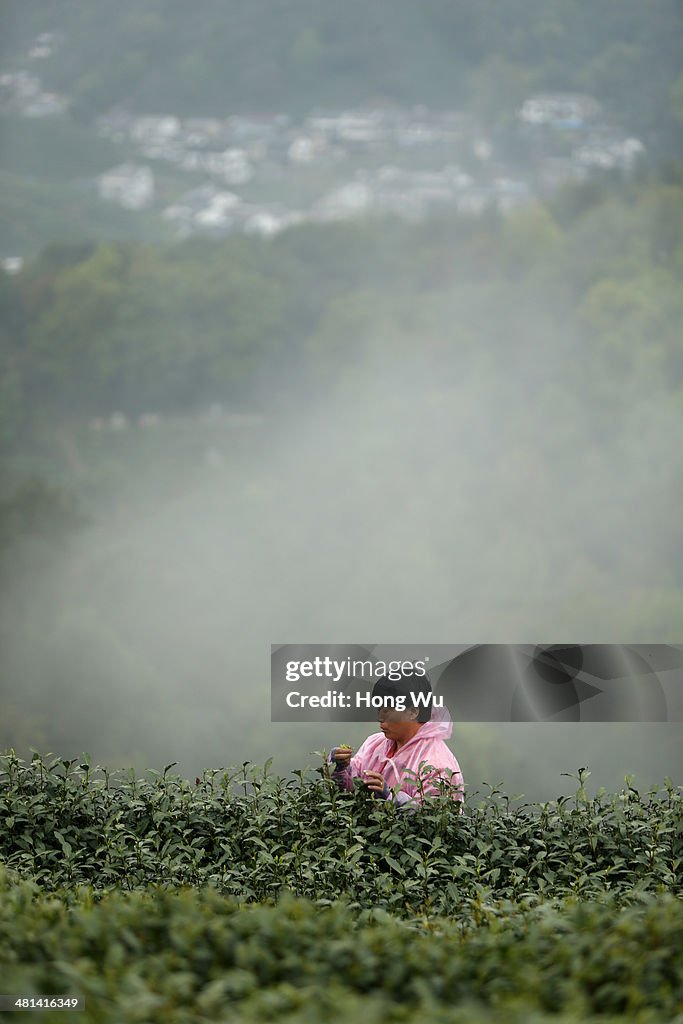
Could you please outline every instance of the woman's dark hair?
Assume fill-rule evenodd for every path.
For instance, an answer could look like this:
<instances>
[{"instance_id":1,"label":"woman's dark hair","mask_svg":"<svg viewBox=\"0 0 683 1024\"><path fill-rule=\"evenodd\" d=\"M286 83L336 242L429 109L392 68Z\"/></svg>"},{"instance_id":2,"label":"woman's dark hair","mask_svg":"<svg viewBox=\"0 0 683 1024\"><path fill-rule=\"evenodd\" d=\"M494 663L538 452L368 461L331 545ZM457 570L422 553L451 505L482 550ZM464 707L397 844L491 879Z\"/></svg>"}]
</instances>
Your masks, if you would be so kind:
<instances>
[{"instance_id":1,"label":"woman's dark hair","mask_svg":"<svg viewBox=\"0 0 683 1024\"><path fill-rule=\"evenodd\" d=\"M431 696L433 692L428 674L420 675L408 674L401 672L399 679L392 679L387 675L380 677L373 686L372 695L384 698L389 697L404 697L406 710L418 707L417 722L422 724L430 720L432 712ZM410 694L425 694L425 704L417 704Z\"/></svg>"}]
</instances>

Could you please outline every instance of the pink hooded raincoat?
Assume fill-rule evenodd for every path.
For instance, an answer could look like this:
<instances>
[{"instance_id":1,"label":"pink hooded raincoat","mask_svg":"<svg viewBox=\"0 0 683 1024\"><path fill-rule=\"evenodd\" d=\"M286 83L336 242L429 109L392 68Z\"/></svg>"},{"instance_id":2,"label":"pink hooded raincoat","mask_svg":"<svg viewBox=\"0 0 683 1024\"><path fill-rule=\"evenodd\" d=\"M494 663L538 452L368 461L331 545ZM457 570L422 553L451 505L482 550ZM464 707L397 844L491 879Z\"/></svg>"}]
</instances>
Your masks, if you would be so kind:
<instances>
[{"instance_id":1,"label":"pink hooded raincoat","mask_svg":"<svg viewBox=\"0 0 683 1024\"><path fill-rule=\"evenodd\" d=\"M416 735L397 750L395 743L381 732L374 733L366 739L345 768L336 767L332 777L341 789L350 790L353 785L353 778L361 776L364 771L371 770L382 774L390 789L400 784L395 800L402 804L410 803L414 806L422 802L414 777L406 773L411 772L419 773L421 761L432 767L431 771L423 766L422 773L424 795L437 795L440 791L436 781L440 777L451 784L453 799L459 800L462 808L464 782L461 770L457 760L445 742L452 734L452 724L447 709L433 708L431 720L422 724ZM387 799L394 799L393 791Z\"/></svg>"}]
</instances>

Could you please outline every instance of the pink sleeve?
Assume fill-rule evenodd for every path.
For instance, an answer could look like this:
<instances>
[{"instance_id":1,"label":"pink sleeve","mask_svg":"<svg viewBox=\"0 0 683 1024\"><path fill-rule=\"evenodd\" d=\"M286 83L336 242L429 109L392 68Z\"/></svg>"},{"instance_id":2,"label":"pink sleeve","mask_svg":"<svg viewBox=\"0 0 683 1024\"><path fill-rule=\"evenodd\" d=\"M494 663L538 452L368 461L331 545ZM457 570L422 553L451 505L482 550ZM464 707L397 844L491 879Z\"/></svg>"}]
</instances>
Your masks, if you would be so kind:
<instances>
[{"instance_id":1,"label":"pink sleeve","mask_svg":"<svg viewBox=\"0 0 683 1024\"><path fill-rule=\"evenodd\" d=\"M330 751L328 758L328 763L335 765L333 772L331 774L331 778L339 788L347 791L352 789L352 771L350 763L343 767L341 767L334 762L333 751Z\"/></svg>"}]
</instances>

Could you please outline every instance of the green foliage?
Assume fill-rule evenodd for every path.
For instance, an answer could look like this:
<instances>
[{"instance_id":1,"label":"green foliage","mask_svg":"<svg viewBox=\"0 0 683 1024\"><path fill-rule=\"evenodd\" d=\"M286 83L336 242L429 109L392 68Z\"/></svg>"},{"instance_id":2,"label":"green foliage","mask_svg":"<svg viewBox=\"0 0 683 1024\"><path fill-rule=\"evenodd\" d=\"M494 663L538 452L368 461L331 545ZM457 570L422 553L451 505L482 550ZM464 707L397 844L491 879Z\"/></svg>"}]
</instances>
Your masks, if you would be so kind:
<instances>
[{"instance_id":1,"label":"green foliage","mask_svg":"<svg viewBox=\"0 0 683 1024\"><path fill-rule=\"evenodd\" d=\"M683 903L669 894L639 894L624 908L609 896L598 902L567 899L481 900L453 919L402 921L375 907L360 910L342 900L331 905L285 895L278 903L246 906L211 889L170 891L154 886L144 893L111 892L102 898L86 885L49 895L34 883L20 880L0 866L0 968L6 990L25 993L68 992L85 998L84 1022L140 1021L189 1024L195 1021L342 1021L360 1012L370 1021L420 1021L465 1024L502 1022L641 1021L672 1020L679 1009L682 983Z\"/></svg>"},{"instance_id":2,"label":"green foliage","mask_svg":"<svg viewBox=\"0 0 683 1024\"><path fill-rule=\"evenodd\" d=\"M622 792L587 797L588 771L579 769L576 796L518 808L496 787L481 799L468 798L463 815L447 796L433 798L413 814L359 792L342 793L330 782L327 766L286 779L271 774L270 765L208 770L193 786L167 768L146 778L93 765L87 753L74 760L37 753L28 764L11 752L0 757L0 970L5 991L30 994L67 993L85 998L84 1022L192 1024L281 1020L299 1024L361 1016L369 1021L438 1024L568 1024L627 1021L654 1024L681 1011L683 928L680 863L683 856L683 789L666 780L665 790L639 794L628 777Z\"/></svg>"},{"instance_id":3,"label":"green foliage","mask_svg":"<svg viewBox=\"0 0 683 1024\"><path fill-rule=\"evenodd\" d=\"M117 243L53 244L16 276L0 275L0 416L4 497L12 502L23 478L38 476L75 494L96 523L64 546L58 529L25 534L33 515L28 498L0 512L6 597L0 602L1 747L96 750L98 759L159 764L170 744L187 772L224 757L263 759L275 748L289 767L298 763L302 744L272 734L256 712L267 692L252 657L256 626L247 597L256 593L260 622L291 623L305 604L314 629L356 632L371 619L381 634L402 614L418 634L448 636L453 621L466 621L471 636L551 634L559 628L596 640L608 633L676 642L683 605L682 447L678 442L683 374L681 268L683 264L683 191L680 165L638 180L586 185L508 218L447 216L413 227L392 219L292 229L267 242L238 237L215 244L195 239L162 249ZM514 783L535 799L547 795L529 747L504 751L463 736L456 742L473 779L501 777L526 760ZM666 728L671 754L659 742L621 745L629 760L608 783L615 786L626 769L655 780L675 763L671 726ZM249 647L238 669L248 686L214 687L214 670L198 673L197 664L225 665L224 613L228 606L236 640L228 657ZM90 430L88 420L120 410L132 417L151 410L164 414L158 429ZM605 779L622 760L614 726L598 756L581 755ZM258 427L200 415L217 400L228 410L265 413ZM313 600L352 565L353 580L326 602ZM273 580L300 580L301 604ZM410 591L417 584L431 599L416 603ZM62 575L47 571L61 558Z\"/></svg>"},{"instance_id":4,"label":"green foliage","mask_svg":"<svg viewBox=\"0 0 683 1024\"><path fill-rule=\"evenodd\" d=\"M91 766L88 760L35 757L27 764L12 753L0 757L0 855L9 867L29 874L47 888L84 883L97 887L139 888L151 884L211 884L246 901L270 900L284 889L312 899L333 901L343 894L357 907L380 907L398 914L452 914L485 898L518 899L532 895L598 897L608 891L626 902L637 892L680 892L683 851L683 789L668 782L665 791L640 794L629 781L621 793L587 798L584 785L587 772L580 770L577 797L515 807L497 788L479 802L470 795L463 815L454 801L437 797L412 814L368 796L367 790L341 793L328 778L325 766L315 772L295 771L289 781L246 762L241 769L207 771L196 786L170 773L171 765L150 780Z\"/></svg>"},{"instance_id":5,"label":"green foliage","mask_svg":"<svg viewBox=\"0 0 683 1024\"><path fill-rule=\"evenodd\" d=\"M253 393L254 384L268 359L277 358L282 342L292 332L294 317L286 264L270 272L269 259L257 247L237 240L218 249L207 248L198 261L191 247L185 260L183 248L156 252L122 243L84 246L81 258L61 266L55 262L57 247L48 248L25 278L22 303L32 311L25 332L28 355L23 361L24 383L41 415L88 414L114 407L133 411L186 406L213 393L239 395L247 388Z\"/></svg>"},{"instance_id":6,"label":"green foliage","mask_svg":"<svg viewBox=\"0 0 683 1024\"><path fill-rule=\"evenodd\" d=\"M678 280L683 260L681 237L683 193L679 177L672 184L655 180L598 191L588 187L564 191L551 208L536 203L506 219L444 217L438 222L410 227L389 216L364 223L291 229L272 243L237 237L217 243L195 240L156 249L127 242L50 246L17 277L1 281L0 297L10 325L0 337L0 365L8 368L0 394L0 426L15 449L29 424L47 431L55 421L122 411L135 415L148 409L176 413L219 398L246 406L273 401L297 406L305 395L328 392L339 380L398 354L433 374L437 363L443 379L469 361L486 380L493 376L504 353L546 346L549 329L563 373L585 360L586 406L609 402L611 415L642 393L644 384L673 392L683 380L683 356L678 328L682 311Z\"/></svg>"},{"instance_id":7,"label":"green foliage","mask_svg":"<svg viewBox=\"0 0 683 1024\"><path fill-rule=\"evenodd\" d=\"M22 254L27 257L36 257L43 248L58 239L62 244L71 241L78 243L91 238L122 239L162 243L173 238L173 228L151 211L133 211L101 202L95 189L85 187L77 182L49 181L46 171L49 144L37 168L14 173L0 170L0 230L3 240L3 254ZM97 170L102 171L118 162L118 153L103 163ZM3 155L10 151L9 141L3 137ZM70 144L66 141L60 144L65 148Z\"/></svg>"}]
</instances>

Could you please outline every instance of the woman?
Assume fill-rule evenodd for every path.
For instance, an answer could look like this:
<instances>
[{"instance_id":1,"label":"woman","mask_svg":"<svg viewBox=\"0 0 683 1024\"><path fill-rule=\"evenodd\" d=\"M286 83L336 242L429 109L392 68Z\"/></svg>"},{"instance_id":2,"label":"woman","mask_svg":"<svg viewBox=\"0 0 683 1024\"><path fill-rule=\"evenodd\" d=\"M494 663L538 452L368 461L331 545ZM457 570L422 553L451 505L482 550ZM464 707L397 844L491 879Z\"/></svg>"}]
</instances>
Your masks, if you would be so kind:
<instances>
[{"instance_id":1,"label":"woman","mask_svg":"<svg viewBox=\"0 0 683 1024\"><path fill-rule=\"evenodd\" d=\"M432 686L426 677L403 676L395 682L384 675L373 687L373 696L381 696L386 704L376 712L381 731L368 737L354 756L351 748L336 746L330 753L328 760L336 765L331 777L340 788L350 790L356 777L361 778L371 793L380 798L394 801L402 806L415 808L421 804L425 795L435 795L443 791L438 781L444 780L449 784L447 790L452 798L459 801L462 810L464 780L457 760L445 742L452 734L452 723L446 709L431 707ZM428 706L413 707L411 695L420 692L428 695ZM422 781L422 792L411 772L418 773ZM405 711L393 706L401 703L405 704Z\"/></svg>"}]
</instances>

